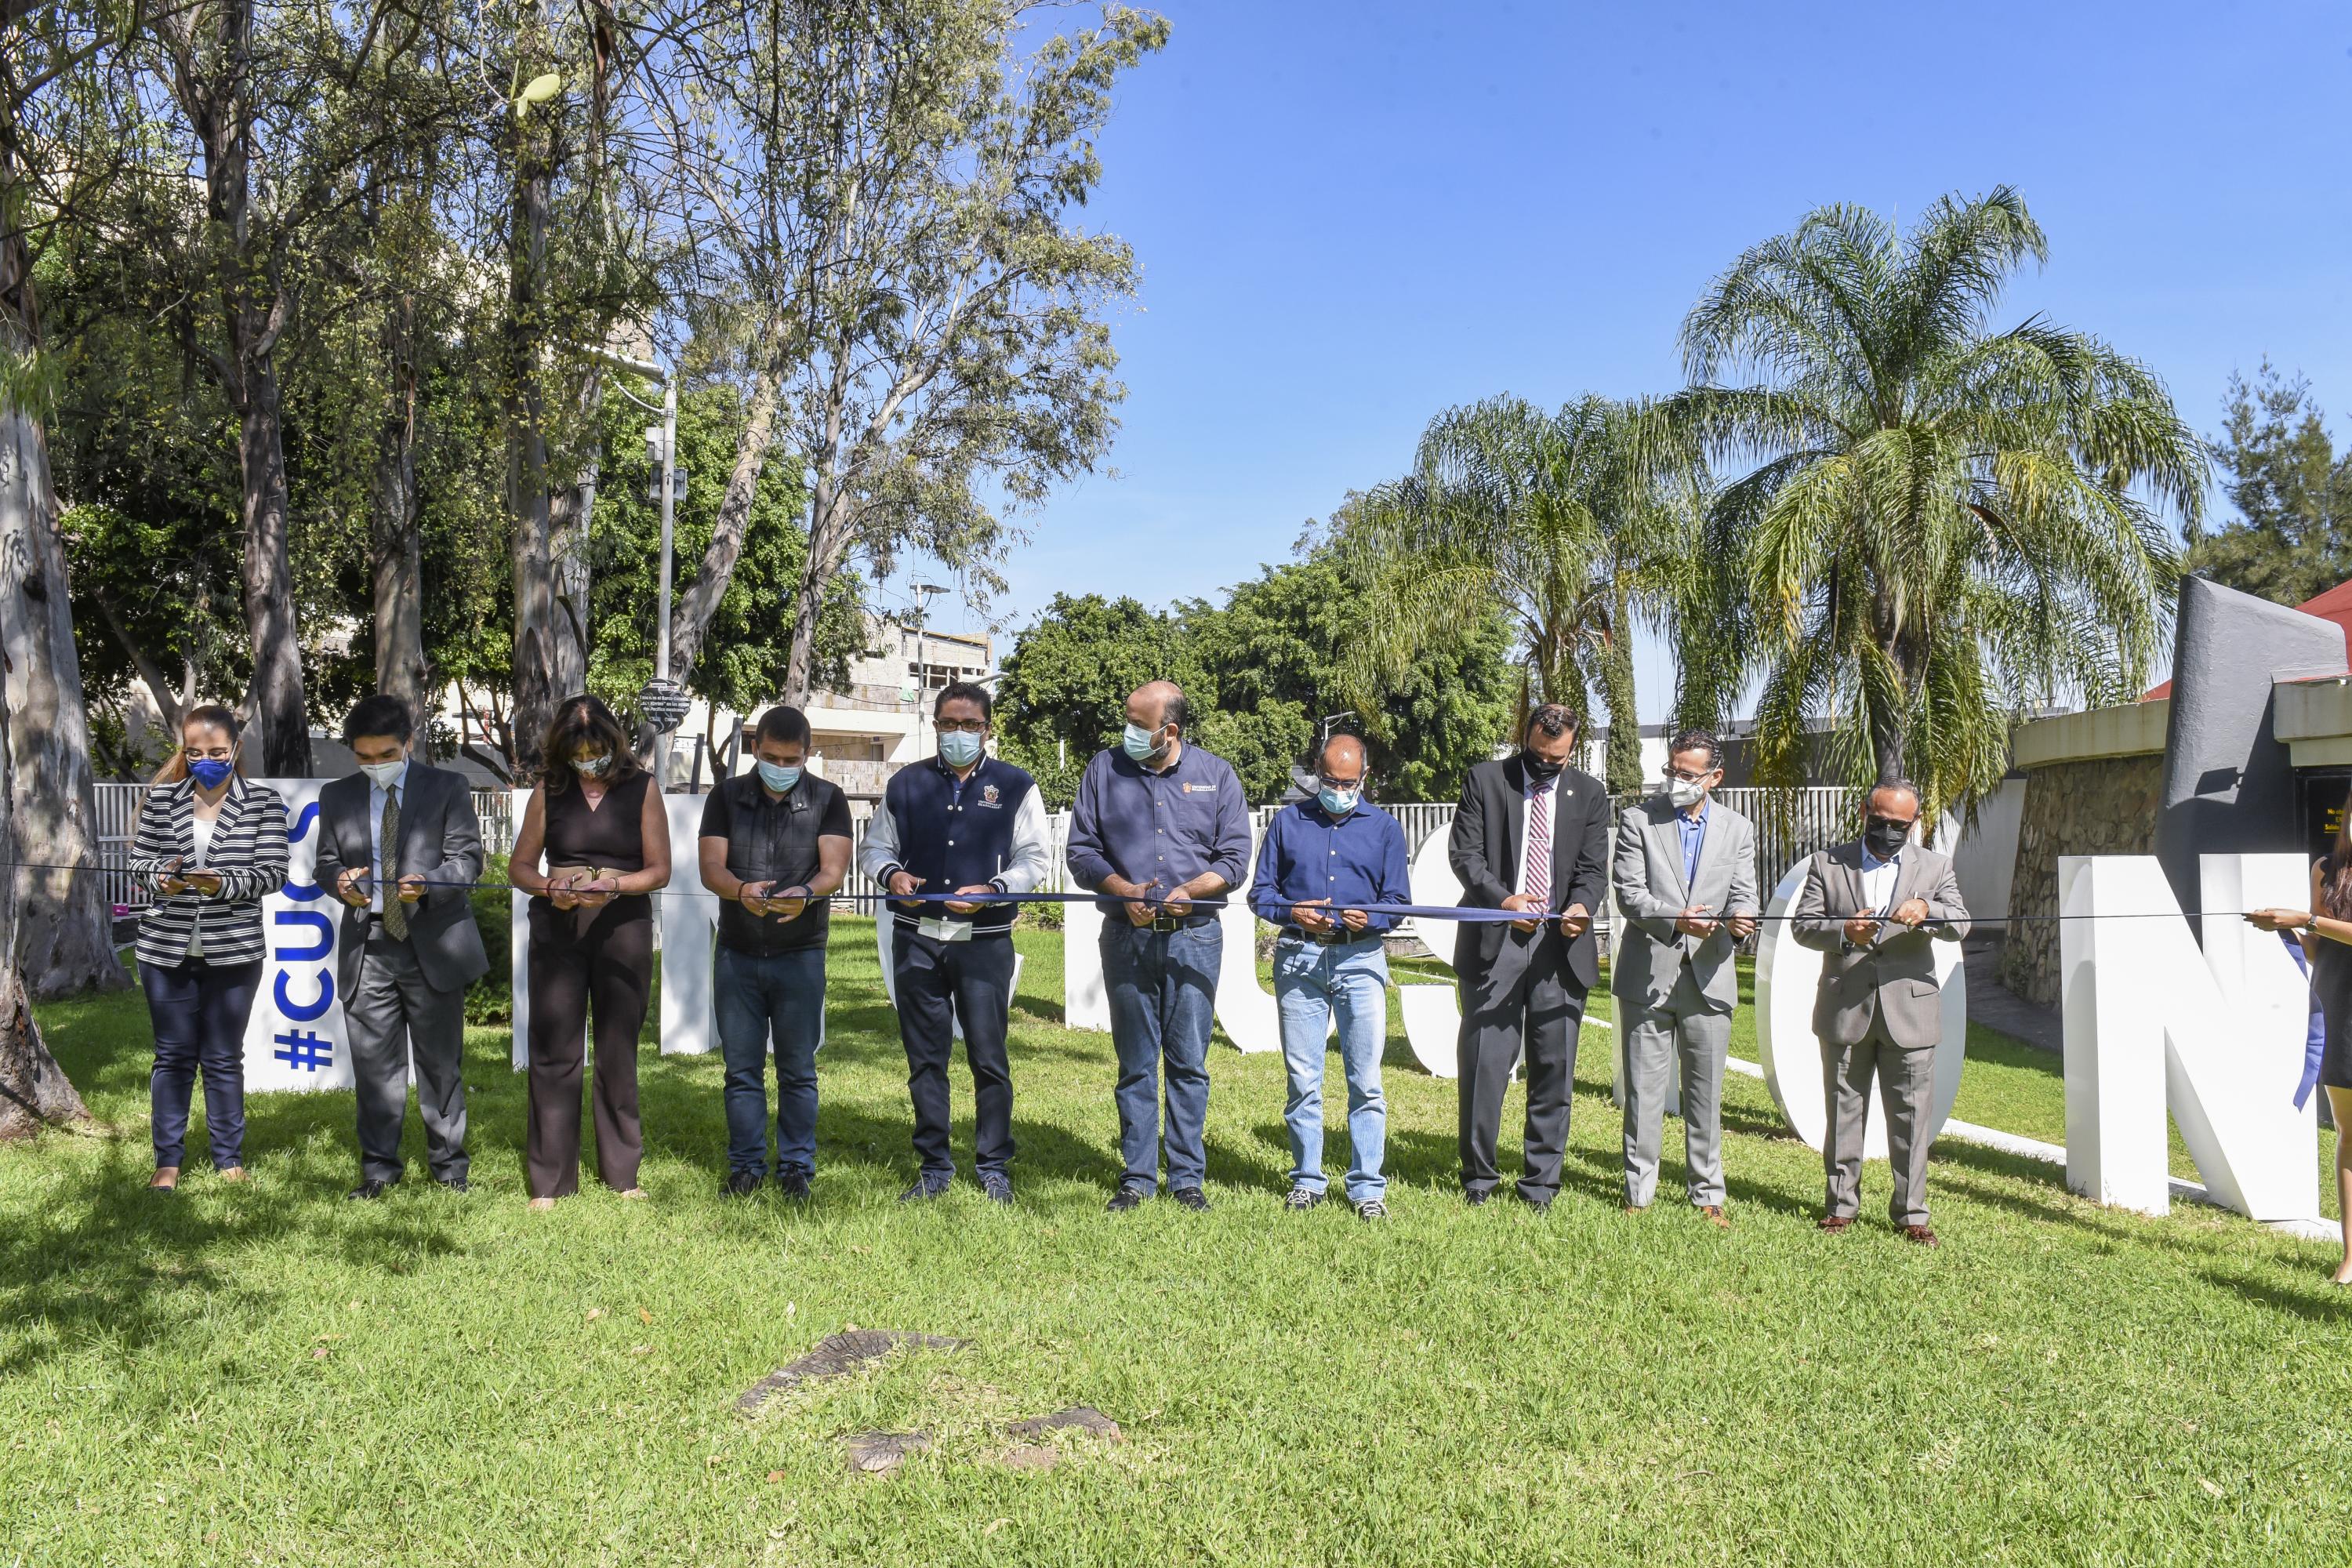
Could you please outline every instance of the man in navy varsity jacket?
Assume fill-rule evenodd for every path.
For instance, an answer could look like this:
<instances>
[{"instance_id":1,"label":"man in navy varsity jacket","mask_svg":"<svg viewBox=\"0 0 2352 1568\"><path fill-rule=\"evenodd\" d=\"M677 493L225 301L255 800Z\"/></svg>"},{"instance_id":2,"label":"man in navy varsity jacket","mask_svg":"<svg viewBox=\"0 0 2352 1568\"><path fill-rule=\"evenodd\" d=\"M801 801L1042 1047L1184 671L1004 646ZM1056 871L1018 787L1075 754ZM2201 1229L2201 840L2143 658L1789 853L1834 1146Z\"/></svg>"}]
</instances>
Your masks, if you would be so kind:
<instances>
[{"instance_id":1,"label":"man in navy varsity jacket","mask_svg":"<svg viewBox=\"0 0 2352 1568\"><path fill-rule=\"evenodd\" d=\"M940 752L893 774L867 829L860 868L898 900L919 893L960 895L942 902L892 902L886 918L894 918L893 983L902 1040L908 1056L919 1175L900 1201L926 1200L945 1194L953 1179L948 1077L955 1021L961 1018L975 1089L975 1160L980 1181L992 1201L1012 1203L1012 1092L1006 1042L1014 961L1011 932L1018 907L998 897L1034 891L1051 866L1047 816L1031 774L985 753L993 701L986 689L961 680L944 688L934 701Z\"/></svg>"}]
</instances>

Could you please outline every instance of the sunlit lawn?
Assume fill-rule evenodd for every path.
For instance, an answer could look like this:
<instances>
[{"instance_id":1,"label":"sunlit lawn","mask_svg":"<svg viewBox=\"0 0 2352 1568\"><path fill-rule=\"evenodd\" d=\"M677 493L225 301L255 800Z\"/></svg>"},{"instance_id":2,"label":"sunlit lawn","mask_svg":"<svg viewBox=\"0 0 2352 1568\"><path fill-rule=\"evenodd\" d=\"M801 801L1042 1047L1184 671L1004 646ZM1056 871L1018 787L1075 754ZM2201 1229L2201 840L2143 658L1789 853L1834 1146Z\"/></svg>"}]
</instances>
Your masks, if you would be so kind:
<instances>
[{"instance_id":1,"label":"sunlit lawn","mask_svg":"<svg viewBox=\"0 0 2352 1568\"><path fill-rule=\"evenodd\" d=\"M462 1200L415 1183L378 1205L353 1205L349 1095L255 1098L247 1188L194 1174L175 1200L148 1196L144 1008L129 995L47 1009L53 1044L111 1131L0 1152L0 1561L33 1563L1255 1563L2341 1562L2352 1510L2344 1297L2326 1284L2326 1251L2202 1207L2147 1221L2071 1198L2053 1167L1944 1140L1931 1172L1941 1250L1908 1248L1884 1228L1885 1166L1866 1173L1863 1226L1843 1239L1818 1235L1819 1157L1784 1133L1761 1082L1727 1085L1733 1232L1719 1236L1675 1202L1622 1215L1606 1035L1586 1035L1566 1190L1548 1217L1509 1202L1465 1212L1454 1196L1454 1085L1423 1075L1392 1029L1388 1074L1394 1221L1374 1229L1339 1207L1286 1215L1280 1060L1218 1052L1210 1131L1212 1214L1101 1212L1117 1171L1108 1038L1060 1028L1058 935L1031 932L1014 1036L1021 1206L998 1213L970 1185L919 1211L892 1202L909 1176L903 1063L863 923L843 921L834 963L817 1199L806 1211L718 1196L724 1137L716 1058L646 1058L646 1205L593 1192L545 1216L525 1212L520 1168L523 1093L499 1030L472 1038L477 1192ZM957 1335L971 1344L779 1396L756 1418L733 1408L745 1386L847 1323ZM2056 1058L1973 1036L1959 1116L2053 1141L2063 1131ZM1050 1471L1006 1468L1003 1423L1077 1404L1100 1407L1126 1429L1120 1444L1072 1437ZM845 1435L922 1428L937 1445L887 1479L850 1473ZM1335 1061L1330 1163L1345 1159ZM1680 1187L1678 1137L1671 1135L1663 1194ZM1734 1052L1753 1058L1751 1014L1741 1013ZM1506 1165L1517 1159L1517 1097L1506 1115Z\"/></svg>"}]
</instances>

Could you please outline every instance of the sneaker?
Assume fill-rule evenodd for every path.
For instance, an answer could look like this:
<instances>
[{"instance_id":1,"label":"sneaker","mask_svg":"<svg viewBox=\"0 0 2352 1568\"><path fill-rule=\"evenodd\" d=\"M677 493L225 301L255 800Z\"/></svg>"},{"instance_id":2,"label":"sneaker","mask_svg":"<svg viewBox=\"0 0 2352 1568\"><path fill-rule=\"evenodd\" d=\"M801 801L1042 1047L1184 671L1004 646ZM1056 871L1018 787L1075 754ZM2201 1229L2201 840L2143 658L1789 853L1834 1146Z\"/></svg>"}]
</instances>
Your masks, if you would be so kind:
<instances>
[{"instance_id":1,"label":"sneaker","mask_svg":"<svg viewBox=\"0 0 2352 1568\"><path fill-rule=\"evenodd\" d=\"M1358 1219L1369 1222L1385 1221L1389 1216L1389 1212L1381 1198L1369 1198L1355 1205L1355 1212Z\"/></svg>"},{"instance_id":2,"label":"sneaker","mask_svg":"<svg viewBox=\"0 0 2352 1568\"><path fill-rule=\"evenodd\" d=\"M794 1202L805 1202L810 1197L810 1176L807 1172L790 1167L780 1170L776 1174L777 1185L784 1197Z\"/></svg>"},{"instance_id":3,"label":"sneaker","mask_svg":"<svg viewBox=\"0 0 2352 1568\"><path fill-rule=\"evenodd\" d=\"M723 1191L726 1195L737 1197L747 1197L757 1193L761 1184L760 1173L749 1171L738 1171L730 1173L724 1185Z\"/></svg>"},{"instance_id":4,"label":"sneaker","mask_svg":"<svg viewBox=\"0 0 2352 1568\"><path fill-rule=\"evenodd\" d=\"M1107 1204L1107 1212L1115 1214L1129 1212L1139 1207L1151 1194L1145 1189L1122 1185Z\"/></svg>"},{"instance_id":5,"label":"sneaker","mask_svg":"<svg viewBox=\"0 0 2352 1568\"><path fill-rule=\"evenodd\" d=\"M898 1201L904 1203L929 1201L944 1195L950 1188L952 1175L924 1173L900 1194Z\"/></svg>"},{"instance_id":6,"label":"sneaker","mask_svg":"<svg viewBox=\"0 0 2352 1568\"><path fill-rule=\"evenodd\" d=\"M1181 1205L1193 1212L1206 1212L1212 1207L1210 1201L1200 1187L1188 1187L1173 1191L1171 1195Z\"/></svg>"},{"instance_id":7,"label":"sneaker","mask_svg":"<svg viewBox=\"0 0 2352 1568\"><path fill-rule=\"evenodd\" d=\"M1000 1170L981 1173L979 1178L987 1198L996 1204L1010 1205L1015 1201L1013 1185L1008 1175Z\"/></svg>"},{"instance_id":8,"label":"sneaker","mask_svg":"<svg viewBox=\"0 0 2352 1568\"><path fill-rule=\"evenodd\" d=\"M1327 1199L1324 1192L1296 1185L1289 1193L1284 1202L1285 1210L1305 1212L1320 1205Z\"/></svg>"}]
</instances>

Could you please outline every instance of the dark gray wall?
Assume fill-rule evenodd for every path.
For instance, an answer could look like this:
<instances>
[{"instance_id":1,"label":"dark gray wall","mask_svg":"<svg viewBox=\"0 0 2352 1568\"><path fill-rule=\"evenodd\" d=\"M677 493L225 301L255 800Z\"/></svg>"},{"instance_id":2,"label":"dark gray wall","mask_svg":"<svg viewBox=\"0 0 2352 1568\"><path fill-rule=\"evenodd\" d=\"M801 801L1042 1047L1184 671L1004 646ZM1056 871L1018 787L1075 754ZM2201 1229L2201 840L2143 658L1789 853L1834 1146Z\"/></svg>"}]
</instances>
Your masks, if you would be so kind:
<instances>
[{"instance_id":1,"label":"dark gray wall","mask_svg":"<svg viewBox=\"0 0 2352 1568\"><path fill-rule=\"evenodd\" d=\"M2302 847L2303 833L2287 747L2273 736L2271 688L2274 679L2347 674L2345 634L2336 624L2197 578L2184 581L2179 610L2165 765L2155 837L2155 850L2183 908L2199 907L2198 856L2208 853L2294 851Z\"/></svg>"}]
</instances>

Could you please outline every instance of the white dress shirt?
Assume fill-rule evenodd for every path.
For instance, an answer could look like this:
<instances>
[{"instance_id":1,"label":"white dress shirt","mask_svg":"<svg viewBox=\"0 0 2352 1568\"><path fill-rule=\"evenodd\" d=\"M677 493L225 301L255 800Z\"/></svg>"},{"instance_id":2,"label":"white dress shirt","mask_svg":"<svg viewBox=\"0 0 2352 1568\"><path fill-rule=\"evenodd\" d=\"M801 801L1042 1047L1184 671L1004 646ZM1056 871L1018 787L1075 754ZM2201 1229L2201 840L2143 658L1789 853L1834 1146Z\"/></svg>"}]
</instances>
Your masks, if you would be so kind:
<instances>
[{"instance_id":1,"label":"white dress shirt","mask_svg":"<svg viewBox=\"0 0 2352 1568\"><path fill-rule=\"evenodd\" d=\"M1549 783L1529 784L1524 791L1522 826L1518 849L1518 866L1514 886L1515 891L1524 893L1529 890L1528 879L1528 823L1534 800L1539 794L1550 796L1548 806L1549 828L1555 852L1559 828L1561 791L1566 780L1567 768L1562 767ZM1560 890L1556 887L1550 889L1555 895Z\"/></svg>"},{"instance_id":2,"label":"white dress shirt","mask_svg":"<svg viewBox=\"0 0 2352 1568\"><path fill-rule=\"evenodd\" d=\"M1861 853L1861 879L1869 912L1882 917L1892 912L1889 908L1898 877L1902 850L1885 861L1879 861L1865 847Z\"/></svg>"},{"instance_id":3,"label":"white dress shirt","mask_svg":"<svg viewBox=\"0 0 2352 1568\"><path fill-rule=\"evenodd\" d=\"M372 889L370 907L372 912L381 914L383 909L384 888L382 871L383 858L381 839L383 811L387 798L401 799L404 812L404 786L408 764L404 759L400 772L389 787L371 783L369 816L368 820L371 855L369 872Z\"/></svg>"}]
</instances>

